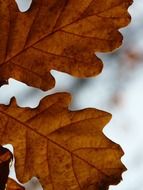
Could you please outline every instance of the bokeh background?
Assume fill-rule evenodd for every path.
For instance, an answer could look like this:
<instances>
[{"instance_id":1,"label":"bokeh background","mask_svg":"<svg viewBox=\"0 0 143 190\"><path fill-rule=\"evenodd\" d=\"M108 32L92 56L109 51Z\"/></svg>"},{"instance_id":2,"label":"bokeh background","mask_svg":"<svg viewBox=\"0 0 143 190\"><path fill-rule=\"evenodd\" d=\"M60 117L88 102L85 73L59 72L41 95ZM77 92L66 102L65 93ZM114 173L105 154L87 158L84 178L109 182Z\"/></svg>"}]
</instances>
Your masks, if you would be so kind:
<instances>
[{"instance_id":1,"label":"bokeh background","mask_svg":"<svg viewBox=\"0 0 143 190\"><path fill-rule=\"evenodd\" d=\"M121 145L125 153L126 154L122 157L122 161L128 169L123 175L123 180L119 185L110 187L110 190L143 190L143 116L142 118L143 110L143 2L140 0L135 0L133 5L128 9L132 17L132 21L130 25L121 31L124 36L124 41L122 47L115 51L107 54L98 54L104 61L104 70L98 77L86 79L78 79L64 73L55 71L51 71L52 75L56 78L56 87L53 89L43 93L41 90L29 87L24 84L13 79L9 79L9 85L5 85L0 88L0 103L7 104L12 96L16 97L18 105L25 107L35 107L38 105L41 98L49 94L63 91L71 93L73 97L70 109L74 110L89 107L93 107L107 111L112 113L113 117L111 121L104 129L104 133L112 140ZM31 2L31 0L17 0L22 11L27 9ZM11 177L16 177L12 166L11 173ZM26 186L27 190L31 190L33 188L28 183ZM35 188L36 179L34 177L32 185ZM36 190L41 189L40 184Z\"/></svg>"}]
</instances>

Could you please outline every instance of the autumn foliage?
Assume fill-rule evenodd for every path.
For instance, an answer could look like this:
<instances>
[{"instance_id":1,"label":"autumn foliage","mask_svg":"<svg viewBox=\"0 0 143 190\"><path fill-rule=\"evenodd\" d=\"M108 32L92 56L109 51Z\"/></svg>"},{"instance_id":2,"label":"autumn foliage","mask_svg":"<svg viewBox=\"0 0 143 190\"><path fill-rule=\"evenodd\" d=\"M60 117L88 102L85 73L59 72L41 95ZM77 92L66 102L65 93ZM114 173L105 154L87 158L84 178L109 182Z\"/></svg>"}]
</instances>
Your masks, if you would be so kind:
<instances>
[{"instance_id":1,"label":"autumn foliage","mask_svg":"<svg viewBox=\"0 0 143 190\"><path fill-rule=\"evenodd\" d=\"M129 23L130 17L127 10L132 1L128 0L69 0L71 1L63 0L37 0L33 1L32 6L26 13L20 13L14 0L0 0L0 82L2 86L10 77L21 81L31 86L37 87L43 90L47 90L54 87L55 82L49 71L53 69L65 72L78 77L89 77L94 76L100 73L102 69L102 61L93 53L98 52L109 52L120 46L122 41L122 36L118 30ZM16 161L16 172L18 180L24 184L34 176L39 179L42 185L45 190L104 190L108 189L109 185L118 183L121 179L121 175L125 168L120 160L123 153L120 146L108 139L102 132L103 127L108 123L111 118L109 113L92 108L78 111L71 111L67 109L70 103L70 95L65 93L60 93L45 97L37 109L24 108L19 108L13 98L9 106L0 105L0 145L12 144L14 148L14 154ZM9 165L10 159L3 155L11 154L7 150L5 154L0 154L0 178L5 180L0 180L1 190L3 190L7 182L7 190L20 190L24 188L10 179L6 182L8 177ZM6 162L6 169L1 167ZM7 170L7 175L4 174Z\"/></svg>"}]
</instances>

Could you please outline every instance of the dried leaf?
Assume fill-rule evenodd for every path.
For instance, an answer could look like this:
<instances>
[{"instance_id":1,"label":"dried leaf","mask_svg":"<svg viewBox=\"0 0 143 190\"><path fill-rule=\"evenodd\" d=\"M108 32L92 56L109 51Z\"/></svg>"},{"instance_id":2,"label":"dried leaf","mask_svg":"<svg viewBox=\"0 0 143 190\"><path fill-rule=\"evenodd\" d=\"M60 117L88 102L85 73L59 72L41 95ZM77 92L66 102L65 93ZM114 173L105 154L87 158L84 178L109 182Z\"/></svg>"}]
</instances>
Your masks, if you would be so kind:
<instances>
[{"instance_id":1,"label":"dried leaf","mask_svg":"<svg viewBox=\"0 0 143 190\"><path fill-rule=\"evenodd\" d=\"M24 82L31 86L38 87L44 90L54 87L54 80L50 73L51 68L52 69L63 71L78 77L88 77L96 75L100 73L102 69L102 62L98 57L94 55L94 52L107 52L113 50L121 45L122 37L118 30L122 27L126 26L130 22L130 17L127 10L132 1L132 0L73 0L69 1L65 0L48 0L44 1L38 0L33 1L32 7L28 12L24 13L19 12L16 4L14 0L0 0L0 60L0 81L6 80L10 77Z\"/></svg>"},{"instance_id":2,"label":"dried leaf","mask_svg":"<svg viewBox=\"0 0 143 190\"><path fill-rule=\"evenodd\" d=\"M25 190L25 188L20 185L15 181L13 179L9 178L8 181L6 190Z\"/></svg>"},{"instance_id":3,"label":"dried leaf","mask_svg":"<svg viewBox=\"0 0 143 190\"><path fill-rule=\"evenodd\" d=\"M123 153L120 146L105 137L102 131L103 127L108 123L111 118L111 114L95 109L91 109L91 108L78 111L69 111L67 108L70 102L70 95L65 93L58 93L42 100L41 105L36 109L24 108L17 108L14 98L9 106L0 105L0 143L2 144L11 143L14 147L16 163L16 172L19 180L24 183L31 179L35 175L40 181L45 190L51 190L55 189L62 190L92 190L107 189L110 184L117 184L121 179L121 174L125 169L120 160Z\"/></svg>"},{"instance_id":4,"label":"dried leaf","mask_svg":"<svg viewBox=\"0 0 143 190\"><path fill-rule=\"evenodd\" d=\"M11 162L13 156L12 156L11 152L7 149L1 146L0 147L0 190L4 190L5 188L6 183L8 179L9 172L9 168L10 160Z\"/></svg>"}]
</instances>

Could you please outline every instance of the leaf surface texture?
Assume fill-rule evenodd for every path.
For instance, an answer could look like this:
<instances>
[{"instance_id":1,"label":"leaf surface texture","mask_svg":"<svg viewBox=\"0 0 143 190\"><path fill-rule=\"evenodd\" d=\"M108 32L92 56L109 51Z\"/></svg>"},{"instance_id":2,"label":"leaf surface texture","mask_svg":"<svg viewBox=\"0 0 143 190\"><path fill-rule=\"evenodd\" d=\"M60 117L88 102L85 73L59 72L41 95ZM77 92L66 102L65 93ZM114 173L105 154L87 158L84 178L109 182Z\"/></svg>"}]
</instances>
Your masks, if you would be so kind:
<instances>
[{"instance_id":1,"label":"leaf surface texture","mask_svg":"<svg viewBox=\"0 0 143 190\"><path fill-rule=\"evenodd\" d=\"M16 161L16 173L19 181L24 183L31 179L35 175L40 181L45 190L52 190L56 189L61 190L93 190L107 189L110 184L117 184L121 179L121 174L125 169L120 160L123 153L120 146L108 139L102 132L103 127L108 123L111 118L109 113L95 109L90 108L78 111L71 111L67 109L70 102L70 95L65 93L58 93L47 98L43 99L39 107L33 110L29 108L17 108L14 98L9 106L0 105L0 144L5 144L9 143L13 145L14 149L14 154Z\"/></svg>"},{"instance_id":2,"label":"leaf surface texture","mask_svg":"<svg viewBox=\"0 0 143 190\"><path fill-rule=\"evenodd\" d=\"M53 69L60 71L65 72L77 77L89 77L94 76L100 73L102 69L102 61L93 53L98 52L109 52L120 46L122 41L122 37L118 30L122 27L126 26L130 22L130 17L127 10L132 1L133 0L62 0L37 0L33 1L31 9L28 12L24 13L19 12L16 4L14 0L0 0L0 60L0 82L8 79L9 78L13 78L23 82L31 86L37 87L46 90L53 87L55 82L49 71Z\"/></svg>"}]
</instances>

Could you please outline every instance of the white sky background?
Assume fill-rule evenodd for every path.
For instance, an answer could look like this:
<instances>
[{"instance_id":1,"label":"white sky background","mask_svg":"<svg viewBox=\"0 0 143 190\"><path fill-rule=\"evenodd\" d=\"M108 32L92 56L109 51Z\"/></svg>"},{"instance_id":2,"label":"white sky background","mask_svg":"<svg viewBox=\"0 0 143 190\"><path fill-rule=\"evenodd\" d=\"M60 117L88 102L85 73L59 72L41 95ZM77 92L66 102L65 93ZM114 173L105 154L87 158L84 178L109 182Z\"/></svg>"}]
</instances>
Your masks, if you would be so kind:
<instances>
[{"instance_id":1,"label":"white sky background","mask_svg":"<svg viewBox=\"0 0 143 190\"><path fill-rule=\"evenodd\" d=\"M108 111L113 114L113 119L104 130L105 134L113 140L122 146L125 154L122 160L126 167L127 167L128 171L123 174L123 181L119 185L110 187L110 190L142 190L143 184L143 127L142 123L143 105L143 65L140 64L132 74L129 79L128 83L124 87L122 92L123 100L123 105L119 107L113 107L108 104L108 96L112 88L112 80L114 80L114 75L116 75L116 62L114 68L106 66L111 62L108 58L107 60L108 54L105 59L105 66L102 74L97 77L92 79L87 85L83 87L80 91L76 92L77 89L71 90L71 88L77 79L66 74L56 71L52 71L53 76L56 78L56 87L53 89L45 93L37 89L29 88L25 85L12 79L9 80L9 85L5 85L0 88L0 103L8 104L11 97L15 95L17 99L17 103L21 106L26 106L35 107L39 102L41 97L54 92L60 91L64 91L71 92L73 96L73 103L70 108L75 109L72 105L76 104L76 108L80 109L87 107L94 107ZM136 42L136 48L139 48L142 52L143 48L143 38L142 40L143 32L143 2L140 0L135 0L135 1L131 8L129 9L132 16L132 23L127 27L133 29L134 34L133 39L135 41L130 41L131 46L132 44L134 47ZM28 8L31 2L30 0L16 0L20 2L24 9L24 11ZM142 21L142 30L137 29L141 24ZM124 46L128 39L125 35ZM25 8L25 2L30 2ZM11 171L12 175L13 175L13 170Z\"/></svg>"}]
</instances>

